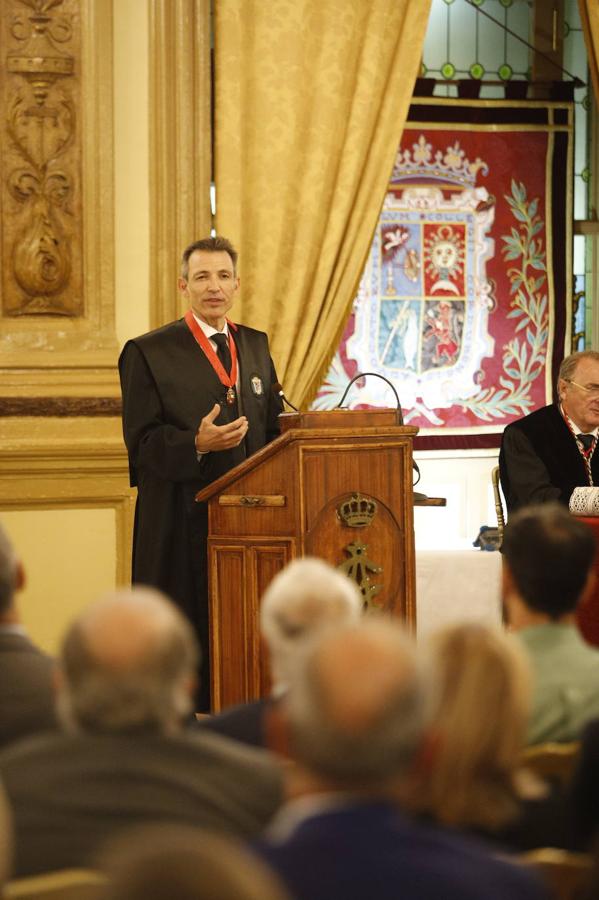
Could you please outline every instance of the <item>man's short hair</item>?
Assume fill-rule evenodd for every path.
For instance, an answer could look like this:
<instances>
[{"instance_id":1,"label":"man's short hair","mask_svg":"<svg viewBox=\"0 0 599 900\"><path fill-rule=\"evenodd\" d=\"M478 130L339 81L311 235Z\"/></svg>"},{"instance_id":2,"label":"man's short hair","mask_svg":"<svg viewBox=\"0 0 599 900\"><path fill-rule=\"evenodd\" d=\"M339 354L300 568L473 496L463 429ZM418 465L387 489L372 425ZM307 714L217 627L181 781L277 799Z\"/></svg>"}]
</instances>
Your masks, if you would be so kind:
<instances>
[{"instance_id":1,"label":"man's short hair","mask_svg":"<svg viewBox=\"0 0 599 900\"><path fill-rule=\"evenodd\" d=\"M599 352L592 350L586 350L573 353L565 358L562 362L559 370L558 379L568 381L573 378L578 364L585 359L589 359L595 362L599 363Z\"/></svg>"},{"instance_id":2,"label":"man's short hair","mask_svg":"<svg viewBox=\"0 0 599 900\"><path fill-rule=\"evenodd\" d=\"M306 557L292 562L276 575L268 587L261 601L260 614L261 632L269 648L273 678L276 684L287 683L294 663L294 657L304 645L323 629L347 624L358 620L362 610L362 598L355 583L321 559Z\"/></svg>"},{"instance_id":3,"label":"man's short hair","mask_svg":"<svg viewBox=\"0 0 599 900\"><path fill-rule=\"evenodd\" d=\"M204 251L213 253L218 252L224 252L228 253L231 259L234 273L236 272L238 253L228 239L222 236L216 236L204 238L196 241L187 246L183 252L181 260L181 277L187 281L189 270L189 260L191 255L197 251Z\"/></svg>"},{"instance_id":4,"label":"man's short hair","mask_svg":"<svg viewBox=\"0 0 599 900\"><path fill-rule=\"evenodd\" d=\"M595 558L596 546L594 535L587 525L573 517L564 506L556 503L549 503L526 507L511 515L505 529L501 549L518 592L527 606L556 620L562 616L575 611Z\"/></svg>"},{"instance_id":5,"label":"man's short hair","mask_svg":"<svg viewBox=\"0 0 599 900\"><path fill-rule=\"evenodd\" d=\"M0 614L6 613L12 606L17 584L18 566L18 560L7 533L0 522Z\"/></svg>"},{"instance_id":6,"label":"man's short hair","mask_svg":"<svg viewBox=\"0 0 599 900\"><path fill-rule=\"evenodd\" d=\"M311 771L336 786L350 789L384 787L407 774L421 745L430 714L429 683L416 657L414 646L398 624L385 619L372 617L359 624L327 632L309 647L298 663L293 681L285 698L289 727L290 750L293 757Z\"/></svg>"},{"instance_id":7,"label":"man's short hair","mask_svg":"<svg viewBox=\"0 0 599 900\"><path fill-rule=\"evenodd\" d=\"M58 694L58 708L63 724L73 729L89 732L167 732L176 729L191 710L190 680L195 677L199 652L190 624L169 600L157 590L145 587L134 587L113 592L83 612L68 629L61 650L60 661L64 682ZM122 640L110 640L111 628Z\"/></svg>"}]
</instances>

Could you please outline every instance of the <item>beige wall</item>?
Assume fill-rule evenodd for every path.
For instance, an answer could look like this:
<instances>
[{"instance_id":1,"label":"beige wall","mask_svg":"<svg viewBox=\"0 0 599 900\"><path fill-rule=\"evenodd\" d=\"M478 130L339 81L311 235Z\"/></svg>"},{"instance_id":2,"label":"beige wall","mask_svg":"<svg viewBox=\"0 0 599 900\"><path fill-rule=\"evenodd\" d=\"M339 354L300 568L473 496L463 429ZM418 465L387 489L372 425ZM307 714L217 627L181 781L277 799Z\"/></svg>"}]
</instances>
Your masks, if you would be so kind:
<instances>
[{"instance_id":1,"label":"beige wall","mask_svg":"<svg viewBox=\"0 0 599 900\"><path fill-rule=\"evenodd\" d=\"M116 329L119 348L129 338L149 330L149 259L150 255L149 200L148 12L149 3L145 0L120 0L114 3L114 98L115 220L115 273Z\"/></svg>"}]
</instances>

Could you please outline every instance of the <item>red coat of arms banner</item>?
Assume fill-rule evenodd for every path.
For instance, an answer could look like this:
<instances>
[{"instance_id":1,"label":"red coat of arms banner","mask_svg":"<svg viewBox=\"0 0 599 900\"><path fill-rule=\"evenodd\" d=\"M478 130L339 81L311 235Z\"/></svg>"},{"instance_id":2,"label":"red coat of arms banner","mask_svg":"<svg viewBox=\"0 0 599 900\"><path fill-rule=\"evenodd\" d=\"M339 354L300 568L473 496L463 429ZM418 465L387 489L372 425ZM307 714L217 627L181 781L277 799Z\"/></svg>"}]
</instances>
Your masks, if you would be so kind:
<instances>
[{"instance_id":1,"label":"red coat of arms banner","mask_svg":"<svg viewBox=\"0 0 599 900\"><path fill-rule=\"evenodd\" d=\"M412 105L353 312L325 382L314 404L316 408L334 406L348 379L358 372L376 373L392 381L400 395L406 423L421 427L418 448L496 446L504 425L552 401L555 376L570 335L572 183L572 106L564 103L485 101L431 101ZM347 401L353 408L390 405L383 380L366 376L352 390Z\"/></svg>"}]
</instances>

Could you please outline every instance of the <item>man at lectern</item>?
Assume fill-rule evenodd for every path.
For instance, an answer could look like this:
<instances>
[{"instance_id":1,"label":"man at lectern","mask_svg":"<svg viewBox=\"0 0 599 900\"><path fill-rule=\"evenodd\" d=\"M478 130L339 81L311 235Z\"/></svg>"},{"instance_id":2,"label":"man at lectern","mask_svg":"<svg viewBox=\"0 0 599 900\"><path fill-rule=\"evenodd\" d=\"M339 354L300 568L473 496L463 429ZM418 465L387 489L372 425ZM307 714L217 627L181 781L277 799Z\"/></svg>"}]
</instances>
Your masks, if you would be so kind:
<instances>
[{"instance_id":1,"label":"man at lectern","mask_svg":"<svg viewBox=\"0 0 599 900\"><path fill-rule=\"evenodd\" d=\"M226 317L241 283L236 272L237 252L226 238L216 236L196 241L183 251L178 289L190 307L183 318L127 342L119 360L123 405L123 430L129 456L131 485L138 488L134 527L132 581L156 586L172 597L194 624L204 653L202 708L207 706L209 686L207 584L207 507L194 501L196 493L279 435L278 416L283 407L272 387L278 382L265 333L234 323Z\"/></svg>"},{"instance_id":2,"label":"man at lectern","mask_svg":"<svg viewBox=\"0 0 599 900\"><path fill-rule=\"evenodd\" d=\"M504 432L499 459L501 483L509 512L533 503L557 501L567 505L575 488L582 486L599 486L599 454L596 450L599 425L599 352L589 350L571 354L561 363L558 379L558 402L542 408L507 426Z\"/></svg>"}]
</instances>

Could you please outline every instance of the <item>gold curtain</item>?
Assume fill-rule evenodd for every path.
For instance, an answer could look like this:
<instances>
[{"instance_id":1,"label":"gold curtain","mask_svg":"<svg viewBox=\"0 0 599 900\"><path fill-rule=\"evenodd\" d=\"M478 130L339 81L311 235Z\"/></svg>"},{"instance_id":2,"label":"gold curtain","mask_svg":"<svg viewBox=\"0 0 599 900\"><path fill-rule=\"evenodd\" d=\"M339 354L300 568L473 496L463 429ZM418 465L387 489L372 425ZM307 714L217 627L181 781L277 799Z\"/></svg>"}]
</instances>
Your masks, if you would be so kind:
<instances>
[{"instance_id":1,"label":"gold curtain","mask_svg":"<svg viewBox=\"0 0 599 900\"><path fill-rule=\"evenodd\" d=\"M579 9L587 51L592 83L595 96L595 101L599 106L599 5L596 0L578 0Z\"/></svg>"},{"instance_id":2,"label":"gold curtain","mask_svg":"<svg viewBox=\"0 0 599 900\"><path fill-rule=\"evenodd\" d=\"M288 395L298 404L311 400L329 366L351 307L370 246L418 72L431 0L217 0L215 7L215 171L218 232L230 238L240 251L241 292L233 315L241 322L268 332L277 371Z\"/></svg>"}]
</instances>

